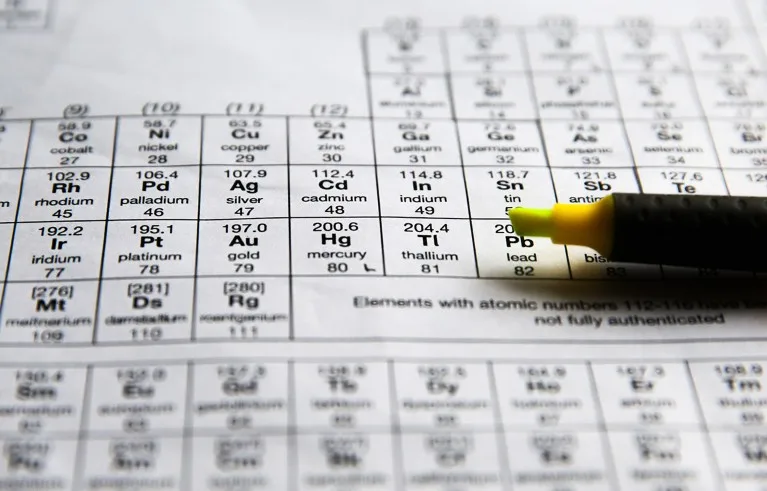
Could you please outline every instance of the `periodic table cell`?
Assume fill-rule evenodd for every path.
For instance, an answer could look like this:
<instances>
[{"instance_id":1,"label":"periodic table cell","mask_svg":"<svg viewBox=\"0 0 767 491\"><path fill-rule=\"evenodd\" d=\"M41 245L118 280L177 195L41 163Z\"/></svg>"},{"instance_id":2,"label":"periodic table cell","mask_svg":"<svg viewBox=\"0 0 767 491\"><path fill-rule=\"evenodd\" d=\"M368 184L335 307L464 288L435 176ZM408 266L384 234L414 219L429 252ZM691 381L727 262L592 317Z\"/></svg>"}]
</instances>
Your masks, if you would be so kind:
<instances>
[{"instance_id":1,"label":"periodic table cell","mask_svg":"<svg viewBox=\"0 0 767 491\"><path fill-rule=\"evenodd\" d=\"M724 169L723 172L730 194L734 196L754 196L767 197L767 174L763 171L739 169Z\"/></svg>"},{"instance_id":2,"label":"periodic table cell","mask_svg":"<svg viewBox=\"0 0 767 491\"><path fill-rule=\"evenodd\" d=\"M515 234L512 224L507 220L474 220L473 224L479 276L485 278L499 278L532 279L547 278L564 279L568 278L568 260L564 246L553 244L547 239L524 237Z\"/></svg>"},{"instance_id":3,"label":"periodic table cell","mask_svg":"<svg viewBox=\"0 0 767 491\"><path fill-rule=\"evenodd\" d=\"M712 431L710 436L714 450L727 490L738 491L745 491L751 489L758 489L761 484L761 469L764 463L767 440L767 434L762 428L727 431Z\"/></svg>"},{"instance_id":4,"label":"periodic table cell","mask_svg":"<svg viewBox=\"0 0 767 491\"><path fill-rule=\"evenodd\" d=\"M587 120L594 119L619 119L620 115L618 96L614 94L612 76L602 72L591 73L572 72L568 71L560 73L533 72L533 83L538 103L538 112L541 119Z\"/></svg>"},{"instance_id":5,"label":"periodic table cell","mask_svg":"<svg viewBox=\"0 0 767 491\"><path fill-rule=\"evenodd\" d=\"M109 168L79 168L75 171L66 171L43 169L29 169L25 172L24 187L19 207L19 221L41 221L56 220L65 221L88 220L105 220L108 203L109 190L112 172ZM8 197L16 196L17 190L11 187L15 183L9 182L10 192ZM3 206L0 210L7 209L11 208ZM5 170L0 172L14 172Z\"/></svg>"},{"instance_id":6,"label":"periodic table cell","mask_svg":"<svg viewBox=\"0 0 767 491\"><path fill-rule=\"evenodd\" d=\"M626 129L632 146L633 154L637 166L680 167L706 167L715 168L719 166L716 152L713 148L706 123L702 121L660 121L656 122L632 121L626 123Z\"/></svg>"},{"instance_id":7,"label":"periodic table cell","mask_svg":"<svg viewBox=\"0 0 767 491\"><path fill-rule=\"evenodd\" d=\"M525 120L535 119L536 111L533 100L529 77L525 74L512 75L508 74L485 74L467 75L456 75L452 77L452 87L456 114L457 118L476 119L492 118L496 119Z\"/></svg>"},{"instance_id":8,"label":"periodic table cell","mask_svg":"<svg viewBox=\"0 0 767 491\"><path fill-rule=\"evenodd\" d=\"M637 490L655 490L674 486L705 491L717 489L706 449L704 434L694 431L686 432L662 430L614 432L608 436L615 464L618 469L617 478L622 488Z\"/></svg>"},{"instance_id":9,"label":"periodic table cell","mask_svg":"<svg viewBox=\"0 0 767 491\"><path fill-rule=\"evenodd\" d=\"M545 168L533 168L477 167L464 169L472 218L506 218L509 209L522 206L543 208L553 205L556 201L556 195L552 184L550 170Z\"/></svg>"},{"instance_id":10,"label":"periodic table cell","mask_svg":"<svg viewBox=\"0 0 767 491\"><path fill-rule=\"evenodd\" d=\"M488 71L505 73L514 72L522 72L527 69L520 39L520 33L516 30L504 29L490 23L483 22L477 19L466 23L465 27L459 31L450 32L445 36L449 58L450 70L455 73Z\"/></svg>"},{"instance_id":11,"label":"periodic table cell","mask_svg":"<svg viewBox=\"0 0 767 491\"><path fill-rule=\"evenodd\" d=\"M372 146L372 129L369 121L362 119L332 118L291 118L289 122L290 150L290 163L309 164L348 165L372 165L374 161L374 154Z\"/></svg>"},{"instance_id":12,"label":"periodic table cell","mask_svg":"<svg viewBox=\"0 0 767 491\"><path fill-rule=\"evenodd\" d=\"M671 168L638 168L638 175L645 193L651 193L679 195L690 194L715 195L727 195L728 191L720 169L683 169L675 167Z\"/></svg>"},{"instance_id":13,"label":"periodic table cell","mask_svg":"<svg viewBox=\"0 0 767 491\"><path fill-rule=\"evenodd\" d=\"M650 120L663 120L671 118L701 118L700 104L695 93L692 77L685 73L652 73L615 73L614 78L623 117Z\"/></svg>"},{"instance_id":14,"label":"periodic table cell","mask_svg":"<svg viewBox=\"0 0 767 491\"><path fill-rule=\"evenodd\" d=\"M611 68L617 72L628 71L650 73L666 73L684 71L687 67L684 53L674 31L657 29L650 25L638 23L637 25L628 25L624 27L604 31L605 45L610 58Z\"/></svg>"},{"instance_id":15,"label":"periodic table cell","mask_svg":"<svg viewBox=\"0 0 767 491\"><path fill-rule=\"evenodd\" d=\"M320 428L325 430L338 429L378 429L387 427L392 421L393 415L389 398L381 388L389 386L390 381L387 366L383 363L365 362L361 363L339 360L315 363L303 362L294 365L297 388L295 398L297 423L303 427Z\"/></svg>"},{"instance_id":16,"label":"periodic table cell","mask_svg":"<svg viewBox=\"0 0 767 491\"><path fill-rule=\"evenodd\" d=\"M425 73L442 73L445 69L441 47L439 32L423 32L410 26L405 21L393 20L381 31L372 31L367 33L368 70L372 73L402 73L406 72Z\"/></svg>"},{"instance_id":17,"label":"periodic table cell","mask_svg":"<svg viewBox=\"0 0 767 491\"><path fill-rule=\"evenodd\" d=\"M491 397L487 367L482 364L398 363L394 370L397 383L398 405L397 410L401 424L406 427L429 428L439 428L443 420L452 419L454 428L475 429L486 428L492 417Z\"/></svg>"},{"instance_id":18,"label":"periodic table cell","mask_svg":"<svg viewBox=\"0 0 767 491\"><path fill-rule=\"evenodd\" d=\"M503 490L497 449L496 436L491 433L442 432L410 433L403 436L404 460L404 478L410 489L444 490L439 483L428 484L433 476L439 476L439 480L468 480L482 484L482 489L497 491Z\"/></svg>"},{"instance_id":19,"label":"periodic table cell","mask_svg":"<svg viewBox=\"0 0 767 491\"><path fill-rule=\"evenodd\" d=\"M759 42L754 33L723 24L716 25L712 23L708 25L701 25L694 29L683 32L681 36L689 57L691 69L696 72L744 72L763 71L765 67L762 53L760 53Z\"/></svg>"},{"instance_id":20,"label":"periodic table cell","mask_svg":"<svg viewBox=\"0 0 767 491\"><path fill-rule=\"evenodd\" d=\"M595 404L595 395L589 381L590 375L586 364L556 363L558 364L532 362L515 364L495 363L493 369L497 386L501 417L507 430L522 428L584 427L595 429L598 422L598 410Z\"/></svg>"},{"instance_id":21,"label":"periodic table cell","mask_svg":"<svg viewBox=\"0 0 767 491\"><path fill-rule=\"evenodd\" d=\"M597 386L600 391L600 400L606 424L610 426L632 425L651 427L667 426L696 428L699 423L696 413L695 402L684 364L625 363L627 364L591 364Z\"/></svg>"},{"instance_id":22,"label":"periodic table cell","mask_svg":"<svg viewBox=\"0 0 767 491\"><path fill-rule=\"evenodd\" d=\"M313 165L292 166L290 180L291 216L324 216L329 217L340 214L335 212L341 210L348 216L378 216L378 202L374 198L377 192L376 172L374 166L351 166L319 164Z\"/></svg>"},{"instance_id":23,"label":"periodic table cell","mask_svg":"<svg viewBox=\"0 0 767 491\"><path fill-rule=\"evenodd\" d=\"M552 489L548 481L567 476L579 476L572 479L579 483L573 489L594 491L599 490L606 491L614 488L609 470L603 463L605 452L599 433L593 432L557 430L506 433L506 447L516 450L514 460L509 464L515 489L532 490L543 490Z\"/></svg>"},{"instance_id":24,"label":"periodic table cell","mask_svg":"<svg viewBox=\"0 0 767 491\"><path fill-rule=\"evenodd\" d=\"M188 165L199 164L200 160L201 119L194 117L179 116L179 117L139 118L124 118L120 120L118 132L120 136L115 151L115 166L152 167L162 167L166 165Z\"/></svg>"},{"instance_id":25,"label":"periodic table cell","mask_svg":"<svg viewBox=\"0 0 767 491\"><path fill-rule=\"evenodd\" d=\"M192 453L193 459L191 484L194 491L206 491L210 489L235 488L243 483L248 483L270 489L288 489L288 446L287 437L241 432L235 435L223 435L199 438L194 441Z\"/></svg>"},{"instance_id":26,"label":"periodic table cell","mask_svg":"<svg viewBox=\"0 0 767 491\"><path fill-rule=\"evenodd\" d=\"M116 342L151 343L162 340L170 341L188 340L191 333L191 319L188 314L193 303L194 280L188 279L170 279L157 282L149 282L138 280L122 279L101 281L100 295L113 299L99 311L97 338L98 342Z\"/></svg>"},{"instance_id":27,"label":"periodic table cell","mask_svg":"<svg viewBox=\"0 0 767 491\"><path fill-rule=\"evenodd\" d=\"M145 487L150 484L155 488L179 491L184 489L181 483L181 475L183 451L183 442L181 438L150 436L136 437L115 437L107 439L94 439L86 441L84 450L85 464L81 477L82 481L78 489L94 490L103 488L103 483L118 480L125 486L136 488Z\"/></svg>"},{"instance_id":28,"label":"periodic table cell","mask_svg":"<svg viewBox=\"0 0 767 491\"><path fill-rule=\"evenodd\" d=\"M35 344L40 342L47 343L89 343L93 341L96 320L94 307L99 297L98 280L73 282L64 280L40 284L21 282L9 282L5 285L1 318L0 341L7 343Z\"/></svg>"},{"instance_id":29,"label":"periodic table cell","mask_svg":"<svg viewBox=\"0 0 767 491\"><path fill-rule=\"evenodd\" d=\"M404 166L411 164L420 166L427 165L460 165L460 154L456 139L457 130L453 122L442 120L406 120L378 120L374 124L377 160L379 165L397 165Z\"/></svg>"},{"instance_id":30,"label":"periodic table cell","mask_svg":"<svg viewBox=\"0 0 767 491\"><path fill-rule=\"evenodd\" d=\"M193 370L194 386L194 394L191 411L193 427L201 429L216 429L220 434L233 433L256 429L267 430L286 429L288 422L289 394L287 393L288 383L288 364L253 362L230 362L224 363L196 364Z\"/></svg>"},{"instance_id":31,"label":"periodic table cell","mask_svg":"<svg viewBox=\"0 0 767 491\"><path fill-rule=\"evenodd\" d=\"M176 365L143 365L109 366L99 367L92 372L92 384L100 389L93 392L88 419L88 429L97 432L111 432L118 435L129 436L135 433L144 433L150 430L180 430L184 425L184 415L186 410L187 366L182 364Z\"/></svg>"},{"instance_id":32,"label":"periodic table cell","mask_svg":"<svg viewBox=\"0 0 767 491\"><path fill-rule=\"evenodd\" d=\"M698 362L690 363L691 375L700 400L704 418L709 427L720 429L738 429L746 427L763 427L765 420L764 408L767 402L764 392L765 382L764 361L756 359L747 360L714 362Z\"/></svg>"},{"instance_id":33,"label":"periodic table cell","mask_svg":"<svg viewBox=\"0 0 767 491\"><path fill-rule=\"evenodd\" d=\"M711 120L710 124L712 136L721 160L722 168L738 168L758 170L767 166L767 142L764 137L767 130L767 123L763 120L741 120L727 121Z\"/></svg>"},{"instance_id":34,"label":"periodic table cell","mask_svg":"<svg viewBox=\"0 0 767 491\"><path fill-rule=\"evenodd\" d=\"M461 152L464 166L546 166L546 156L538 127L535 122L503 121L489 121L459 121L458 125L461 142Z\"/></svg>"},{"instance_id":35,"label":"periodic table cell","mask_svg":"<svg viewBox=\"0 0 767 491\"><path fill-rule=\"evenodd\" d=\"M749 118L760 120L767 118L767 93L766 74L747 73L743 74L727 72L720 74L699 73L695 75L695 81L704 113L710 119L725 118L734 118L738 119Z\"/></svg>"},{"instance_id":36,"label":"periodic table cell","mask_svg":"<svg viewBox=\"0 0 767 491\"><path fill-rule=\"evenodd\" d=\"M200 183L200 219L245 219L288 216L289 202L287 190L289 186L287 166L207 166L203 165Z\"/></svg>"},{"instance_id":37,"label":"periodic table cell","mask_svg":"<svg viewBox=\"0 0 767 491\"><path fill-rule=\"evenodd\" d=\"M450 96L444 76L416 74L403 74L401 75L371 75L370 82L374 116L378 117L409 118L451 118Z\"/></svg>"},{"instance_id":38,"label":"periodic table cell","mask_svg":"<svg viewBox=\"0 0 767 491\"><path fill-rule=\"evenodd\" d=\"M26 366L27 367L5 368L0 370L0 382L5 389L0 394L0 432L7 435L28 429L33 433L44 434L62 432L77 433L80 427L86 392L86 377L87 369L80 367L57 368Z\"/></svg>"},{"instance_id":39,"label":"periodic table cell","mask_svg":"<svg viewBox=\"0 0 767 491\"><path fill-rule=\"evenodd\" d=\"M378 178L382 216L418 217L426 215L436 217L468 218L467 200L462 169L458 167L379 167Z\"/></svg>"},{"instance_id":40,"label":"periodic table cell","mask_svg":"<svg viewBox=\"0 0 767 491\"><path fill-rule=\"evenodd\" d=\"M203 153L202 160L207 165L216 164L229 165L236 164L283 164L287 162L286 120L281 118L236 117L207 117L204 122Z\"/></svg>"},{"instance_id":41,"label":"periodic table cell","mask_svg":"<svg viewBox=\"0 0 767 491\"><path fill-rule=\"evenodd\" d=\"M35 124L29 144L28 154L29 166L33 167L56 168L70 170L66 167L108 167L112 165L116 127L116 122L114 118L95 118L91 119L80 119L41 121Z\"/></svg>"},{"instance_id":42,"label":"periodic table cell","mask_svg":"<svg viewBox=\"0 0 767 491\"><path fill-rule=\"evenodd\" d=\"M353 432L310 434L301 435L298 439L298 489L302 491L316 489L316 483L329 482L364 481L366 490L391 490L395 479L392 460L393 442L390 434L382 433Z\"/></svg>"},{"instance_id":43,"label":"periodic table cell","mask_svg":"<svg viewBox=\"0 0 767 491\"><path fill-rule=\"evenodd\" d=\"M208 276L224 275L255 276L288 274L289 270L288 219L268 219L250 220L225 220L207 221L200 224L200 239L197 253L206 259L197 265L197 274Z\"/></svg>"},{"instance_id":44,"label":"periodic table cell","mask_svg":"<svg viewBox=\"0 0 767 491\"><path fill-rule=\"evenodd\" d=\"M470 220L464 219L384 218L382 222L382 226L387 274L397 275L476 277L476 270Z\"/></svg>"},{"instance_id":45,"label":"periodic table cell","mask_svg":"<svg viewBox=\"0 0 767 491\"><path fill-rule=\"evenodd\" d=\"M569 19L552 19L551 23L546 24L539 29L530 29L525 31L525 38L529 54L531 69L535 71L555 71L594 72L606 69L607 64L597 31L581 28Z\"/></svg>"},{"instance_id":46,"label":"periodic table cell","mask_svg":"<svg viewBox=\"0 0 767 491\"><path fill-rule=\"evenodd\" d=\"M76 489L74 485L77 439L57 439L30 435L23 437L3 438L3 457L0 461L0 485L9 489L48 489L63 488Z\"/></svg>"},{"instance_id":47,"label":"periodic table cell","mask_svg":"<svg viewBox=\"0 0 767 491\"><path fill-rule=\"evenodd\" d=\"M612 121L577 122L545 121L542 126L551 167L581 167L585 168L618 167L633 167L633 160L624 133L624 129L621 123Z\"/></svg>"},{"instance_id":48,"label":"periodic table cell","mask_svg":"<svg viewBox=\"0 0 767 491\"><path fill-rule=\"evenodd\" d=\"M215 277L201 278L197 280L197 291L194 300L197 314L195 335L197 339L228 341L251 341L261 339L289 339L291 316L291 304L289 280L286 274L281 277L248 277L248 273L232 277Z\"/></svg>"}]
</instances>

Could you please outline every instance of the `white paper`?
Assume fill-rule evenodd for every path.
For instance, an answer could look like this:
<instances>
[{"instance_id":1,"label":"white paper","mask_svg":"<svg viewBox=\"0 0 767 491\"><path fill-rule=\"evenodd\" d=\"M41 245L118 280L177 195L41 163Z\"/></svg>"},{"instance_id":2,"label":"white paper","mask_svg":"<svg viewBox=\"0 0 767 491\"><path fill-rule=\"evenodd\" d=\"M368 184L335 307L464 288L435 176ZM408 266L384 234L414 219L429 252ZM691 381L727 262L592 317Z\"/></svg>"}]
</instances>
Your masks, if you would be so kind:
<instances>
[{"instance_id":1,"label":"white paper","mask_svg":"<svg viewBox=\"0 0 767 491\"><path fill-rule=\"evenodd\" d=\"M0 477L0 490L546 490L759 490L767 486L765 288L752 273L614 264L588 250L515 235L505 216L506 207L591 201L616 191L767 196L767 13L761 0L648 1L296 1L266 2L13 0L0 5Z\"/></svg>"}]
</instances>

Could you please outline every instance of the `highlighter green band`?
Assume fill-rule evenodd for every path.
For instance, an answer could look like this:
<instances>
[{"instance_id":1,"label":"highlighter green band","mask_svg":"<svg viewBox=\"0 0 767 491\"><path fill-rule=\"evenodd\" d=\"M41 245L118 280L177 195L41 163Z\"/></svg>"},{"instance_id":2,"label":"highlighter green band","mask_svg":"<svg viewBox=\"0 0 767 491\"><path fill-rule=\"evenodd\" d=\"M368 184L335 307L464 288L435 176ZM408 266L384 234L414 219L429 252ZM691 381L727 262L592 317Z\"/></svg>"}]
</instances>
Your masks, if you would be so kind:
<instances>
[{"instance_id":1,"label":"highlighter green band","mask_svg":"<svg viewBox=\"0 0 767 491\"><path fill-rule=\"evenodd\" d=\"M611 195L594 203L586 205L572 204L556 204L552 209L516 208L509 210L508 214L517 234L523 236L531 236L550 237L553 243L586 246L596 250L602 255L609 256L611 252L613 243L614 203Z\"/></svg>"},{"instance_id":2,"label":"highlighter green band","mask_svg":"<svg viewBox=\"0 0 767 491\"><path fill-rule=\"evenodd\" d=\"M510 209L508 213L517 234L523 236L551 237L555 232L554 209L548 209L520 208Z\"/></svg>"},{"instance_id":3,"label":"highlighter green band","mask_svg":"<svg viewBox=\"0 0 767 491\"><path fill-rule=\"evenodd\" d=\"M613 261L755 271L767 271L767 199L754 197L701 196L693 195L661 195L614 193L593 204L557 204L550 209L514 208L508 213L517 234L523 236L551 237L552 243L590 247Z\"/></svg>"}]
</instances>

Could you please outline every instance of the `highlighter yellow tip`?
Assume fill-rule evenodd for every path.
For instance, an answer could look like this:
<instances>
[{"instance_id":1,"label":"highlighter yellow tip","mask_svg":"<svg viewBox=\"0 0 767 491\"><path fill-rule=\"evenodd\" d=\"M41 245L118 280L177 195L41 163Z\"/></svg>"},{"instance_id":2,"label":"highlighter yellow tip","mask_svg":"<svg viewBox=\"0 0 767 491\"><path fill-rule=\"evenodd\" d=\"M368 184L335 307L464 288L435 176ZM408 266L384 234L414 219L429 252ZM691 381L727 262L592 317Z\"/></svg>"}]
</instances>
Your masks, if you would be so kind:
<instances>
[{"instance_id":1,"label":"highlighter yellow tip","mask_svg":"<svg viewBox=\"0 0 767 491\"><path fill-rule=\"evenodd\" d=\"M528 236L551 237L554 232L553 210L549 209L519 208L515 208L508 211L508 215L511 221L517 235L524 236Z\"/></svg>"}]
</instances>

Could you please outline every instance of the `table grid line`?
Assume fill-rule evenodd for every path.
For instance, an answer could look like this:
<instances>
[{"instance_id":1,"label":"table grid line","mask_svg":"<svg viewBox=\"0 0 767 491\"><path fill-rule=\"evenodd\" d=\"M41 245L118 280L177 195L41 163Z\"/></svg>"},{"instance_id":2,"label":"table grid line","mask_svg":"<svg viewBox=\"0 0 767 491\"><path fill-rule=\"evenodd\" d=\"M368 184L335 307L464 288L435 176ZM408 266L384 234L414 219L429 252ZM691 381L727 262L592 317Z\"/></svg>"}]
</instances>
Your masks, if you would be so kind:
<instances>
[{"instance_id":1,"label":"table grid line","mask_svg":"<svg viewBox=\"0 0 767 491\"><path fill-rule=\"evenodd\" d=\"M99 293L96 298L94 319L98 319L100 314L101 302L101 292L104 279L104 267L106 255L106 247L110 220L109 215L111 204L111 197L113 185L114 172L110 171L109 186L107 194L106 207L104 220L104 225L99 272L97 290ZM112 166L114 166L119 130L119 118L115 118L115 127L111 158ZM92 344L96 346L98 338L98 329L94 326L92 337ZM11 268L9 263L8 269Z\"/></svg>"},{"instance_id":2,"label":"table grid line","mask_svg":"<svg viewBox=\"0 0 767 491\"><path fill-rule=\"evenodd\" d=\"M385 250L384 244L383 223L383 214L381 210L381 198L379 178L379 167L377 153L377 148L375 134L375 126L373 116L373 112L372 91L370 78L368 74L369 65L368 54L368 40L367 31L360 32L360 40L361 54L366 75L365 78L365 90L368 114L368 125L370 132L370 139L372 156L375 175L375 181L376 201L379 218L379 230L381 251ZM385 254L382 253L381 260L383 277L387 275Z\"/></svg>"}]
</instances>

